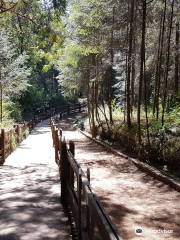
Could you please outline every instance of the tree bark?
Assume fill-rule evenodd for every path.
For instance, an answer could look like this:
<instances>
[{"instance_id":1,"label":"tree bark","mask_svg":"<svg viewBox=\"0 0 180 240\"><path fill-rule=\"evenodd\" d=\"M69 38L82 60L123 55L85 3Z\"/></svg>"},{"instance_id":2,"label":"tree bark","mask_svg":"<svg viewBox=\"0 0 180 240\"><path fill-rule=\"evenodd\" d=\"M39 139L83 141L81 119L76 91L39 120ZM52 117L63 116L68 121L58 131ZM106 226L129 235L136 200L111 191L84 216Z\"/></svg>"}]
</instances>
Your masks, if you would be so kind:
<instances>
[{"instance_id":1,"label":"tree bark","mask_svg":"<svg viewBox=\"0 0 180 240\"><path fill-rule=\"evenodd\" d=\"M179 26L179 22L177 22L176 25L176 45L175 60L175 82L174 84L176 97L178 95L179 87L179 30L180 32Z\"/></svg>"},{"instance_id":2,"label":"tree bark","mask_svg":"<svg viewBox=\"0 0 180 240\"><path fill-rule=\"evenodd\" d=\"M139 87L138 105L137 117L138 129L138 135L139 143L140 145L142 141L141 136L141 111L142 93L142 86L144 79L144 69L145 51L145 41L146 23L146 0L142 0L142 7L143 11L142 16L142 27L141 42L141 46L140 57L141 55L140 64L140 70Z\"/></svg>"},{"instance_id":3,"label":"tree bark","mask_svg":"<svg viewBox=\"0 0 180 240\"><path fill-rule=\"evenodd\" d=\"M159 119L159 98L160 94L161 80L162 63L163 56L164 42L165 25L166 14L167 6L167 0L164 0L164 10L163 14L162 27L161 42L160 55L159 60L158 73L157 77L158 77L157 83L157 87L156 100L155 99L156 103L156 118Z\"/></svg>"},{"instance_id":4,"label":"tree bark","mask_svg":"<svg viewBox=\"0 0 180 240\"><path fill-rule=\"evenodd\" d=\"M113 85L112 87L113 81L113 74L111 74L111 77L108 82L109 83L108 90L109 94L108 98L109 114L109 119L111 124L113 123L112 108L112 103L113 95L112 97L113 93L112 89ZM111 37L111 54L110 52L111 58L111 66L113 70L114 58L114 48L113 50L114 42L114 20L115 22L114 16L114 12L115 10L113 6L112 18L112 22Z\"/></svg>"},{"instance_id":5,"label":"tree bark","mask_svg":"<svg viewBox=\"0 0 180 240\"><path fill-rule=\"evenodd\" d=\"M161 43L162 31L162 27L161 29L163 16L161 16L159 30L158 45L157 59L156 66L155 78L154 89L153 110L153 115L155 115L157 104L157 98L158 92L157 94L158 88L158 82L160 71L159 73L160 59Z\"/></svg>"},{"instance_id":6,"label":"tree bark","mask_svg":"<svg viewBox=\"0 0 180 240\"><path fill-rule=\"evenodd\" d=\"M162 117L161 122L163 126L164 124L164 117L166 104L167 96L168 79L169 69L170 52L171 35L172 31L173 14L174 12L174 0L173 0L171 6L171 13L169 29L168 40L167 52L166 63L166 68L164 80L164 90L163 94L162 109Z\"/></svg>"},{"instance_id":7,"label":"tree bark","mask_svg":"<svg viewBox=\"0 0 180 240\"><path fill-rule=\"evenodd\" d=\"M132 54L133 36L133 29L134 11L134 0L131 0L130 13L130 20L129 35L128 52L128 58L127 75L127 87L126 85L127 91L126 96L126 100L127 108L126 106L127 114L127 125L129 129L131 126L131 89L130 87L131 83L131 79L132 61Z\"/></svg>"}]
</instances>

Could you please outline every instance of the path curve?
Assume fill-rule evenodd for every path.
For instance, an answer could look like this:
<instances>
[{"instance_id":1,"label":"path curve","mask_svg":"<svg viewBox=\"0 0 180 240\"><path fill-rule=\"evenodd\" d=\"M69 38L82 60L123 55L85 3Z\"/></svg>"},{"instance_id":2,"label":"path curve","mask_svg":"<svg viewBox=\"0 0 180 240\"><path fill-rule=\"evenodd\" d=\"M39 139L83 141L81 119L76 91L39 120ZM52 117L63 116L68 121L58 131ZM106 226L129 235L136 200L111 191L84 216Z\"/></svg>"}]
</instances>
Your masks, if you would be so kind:
<instances>
[{"instance_id":1,"label":"path curve","mask_svg":"<svg viewBox=\"0 0 180 240\"><path fill-rule=\"evenodd\" d=\"M20 145L6 160L5 165L0 167L0 240L71 240L70 229L68 224L68 220L64 213L63 208L60 203L60 193L59 176L57 166L54 161L54 150L52 146L51 132L47 121L44 121L35 128L30 136L20 144Z\"/></svg>"}]
</instances>

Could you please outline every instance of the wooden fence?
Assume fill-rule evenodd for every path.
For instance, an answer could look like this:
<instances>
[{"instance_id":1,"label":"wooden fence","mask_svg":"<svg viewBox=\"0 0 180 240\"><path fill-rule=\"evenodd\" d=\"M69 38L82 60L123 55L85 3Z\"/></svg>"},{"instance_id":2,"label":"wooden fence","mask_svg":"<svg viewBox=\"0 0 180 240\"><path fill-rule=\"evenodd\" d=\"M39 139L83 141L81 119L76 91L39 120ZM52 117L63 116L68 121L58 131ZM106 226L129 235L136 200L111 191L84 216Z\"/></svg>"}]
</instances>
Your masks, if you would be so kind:
<instances>
[{"instance_id":1,"label":"wooden fence","mask_svg":"<svg viewBox=\"0 0 180 240\"><path fill-rule=\"evenodd\" d=\"M6 158L13 152L17 145L21 143L23 139L25 139L29 132L33 129L36 124L59 113L59 118L62 118L63 115L72 113L81 112L85 106L85 104L81 104L77 103L79 104L75 104L60 106L57 108L53 108L47 109L43 111L40 111L34 115L33 120L30 121L22 124L15 124L13 128L9 130L3 129L0 130L0 165L4 164Z\"/></svg>"},{"instance_id":2,"label":"wooden fence","mask_svg":"<svg viewBox=\"0 0 180 240\"><path fill-rule=\"evenodd\" d=\"M55 108L51 108L47 110L41 111L38 112L34 117L33 121L36 122L49 118L56 115L56 118L60 118L61 119L64 115L71 114L75 113L82 112L86 106L86 103L77 103L73 104L69 104L61 106Z\"/></svg>"},{"instance_id":3,"label":"wooden fence","mask_svg":"<svg viewBox=\"0 0 180 240\"><path fill-rule=\"evenodd\" d=\"M0 165L3 165L5 161L6 158L13 152L17 145L21 143L27 136L30 131L32 130L33 126L34 125L31 122L27 123L14 125L14 126L12 129L8 130L5 129L1 129L0 138Z\"/></svg>"},{"instance_id":4,"label":"wooden fence","mask_svg":"<svg viewBox=\"0 0 180 240\"><path fill-rule=\"evenodd\" d=\"M34 116L33 120L19 124L14 125L12 129L6 130L8 129L1 129L0 132L0 165L3 165L5 161L6 158L15 150L16 146L22 142L27 136L29 134L36 124L45 119L50 117L51 115L52 109L51 111L44 113L36 113Z\"/></svg>"},{"instance_id":5,"label":"wooden fence","mask_svg":"<svg viewBox=\"0 0 180 240\"><path fill-rule=\"evenodd\" d=\"M51 119L51 126L52 132L53 142L55 149L55 159L58 164L59 168L61 185L61 200L64 206L69 207L72 211L78 233L78 240L118 240L122 239L119 234L116 228L108 216L105 212L101 204L93 192L90 186L90 170L88 169L86 175L83 171L80 166L75 159L75 146L74 142L70 141L68 147L65 140L63 140L62 130L60 127L59 123L55 123L55 121Z\"/></svg>"},{"instance_id":6,"label":"wooden fence","mask_svg":"<svg viewBox=\"0 0 180 240\"><path fill-rule=\"evenodd\" d=\"M76 104L67 105L57 108L55 114L56 112L57 116L56 120L59 119L57 120L61 120L65 114L66 115L77 113L83 112L85 108L88 105L85 103L82 104L78 103Z\"/></svg>"}]
</instances>

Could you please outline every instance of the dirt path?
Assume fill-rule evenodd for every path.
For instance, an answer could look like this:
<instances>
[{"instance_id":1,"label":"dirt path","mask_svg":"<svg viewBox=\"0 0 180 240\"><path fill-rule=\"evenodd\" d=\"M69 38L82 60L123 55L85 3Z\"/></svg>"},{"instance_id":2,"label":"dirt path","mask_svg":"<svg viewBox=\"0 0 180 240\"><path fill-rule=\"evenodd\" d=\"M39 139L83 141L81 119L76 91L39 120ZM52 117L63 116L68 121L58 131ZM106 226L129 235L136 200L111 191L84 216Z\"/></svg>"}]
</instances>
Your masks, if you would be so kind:
<instances>
[{"instance_id":1,"label":"dirt path","mask_svg":"<svg viewBox=\"0 0 180 240\"><path fill-rule=\"evenodd\" d=\"M50 129L47 122L44 122L38 126L27 139L23 141L16 151L7 158L4 166L0 167L0 240L70 240L70 228L68 224L68 220L64 213L63 209L60 203L60 195L59 176L57 166L54 161L54 150L52 147L52 143Z\"/></svg>"},{"instance_id":2,"label":"dirt path","mask_svg":"<svg viewBox=\"0 0 180 240\"><path fill-rule=\"evenodd\" d=\"M166 185L148 175L144 172L140 170L131 162L106 151L105 149L87 138L79 132L72 129L73 117L62 121L62 126L66 140L74 140L76 147L75 156L77 160L85 170L89 167L91 171L91 184L94 191L98 196L112 220L116 225L125 240L138 240L142 239L153 240L169 240L180 239L180 194ZM135 228L140 228L144 231L140 236L135 233Z\"/></svg>"}]
</instances>

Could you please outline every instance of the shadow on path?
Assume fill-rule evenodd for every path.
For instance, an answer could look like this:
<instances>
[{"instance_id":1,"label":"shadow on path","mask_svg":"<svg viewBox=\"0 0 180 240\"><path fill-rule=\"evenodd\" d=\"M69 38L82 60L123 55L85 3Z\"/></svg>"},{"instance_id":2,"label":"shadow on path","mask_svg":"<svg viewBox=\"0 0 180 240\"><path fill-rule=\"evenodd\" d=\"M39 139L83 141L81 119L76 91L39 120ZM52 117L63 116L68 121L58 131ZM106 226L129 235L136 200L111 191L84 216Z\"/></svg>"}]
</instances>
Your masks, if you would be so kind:
<instances>
[{"instance_id":1,"label":"shadow on path","mask_svg":"<svg viewBox=\"0 0 180 240\"><path fill-rule=\"evenodd\" d=\"M115 155L107 151L101 146L90 140L77 131L73 131L71 126L72 120L67 118L61 122L61 126L64 131L63 133L67 141L71 140L75 141L75 157L85 172L89 167L91 171L91 185L93 190L97 195L109 216L118 228L124 239L129 240L178 240L180 239L180 194L165 184L155 179L139 169L130 161L121 157ZM135 234L135 227L142 227L143 231L143 235L139 236ZM159 230L168 231L164 233Z\"/></svg>"},{"instance_id":2,"label":"shadow on path","mask_svg":"<svg viewBox=\"0 0 180 240\"><path fill-rule=\"evenodd\" d=\"M51 240L70 240L70 228L68 222L68 218L65 216L62 205L60 203L60 192L59 175L57 167L54 162L54 151L52 147L52 143L50 130L46 122L44 126L42 122L35 130L6 161L6 164L0 168L0 240ZM33 134L37 132L39 134Z\"/></svg>"}]
</instances>

